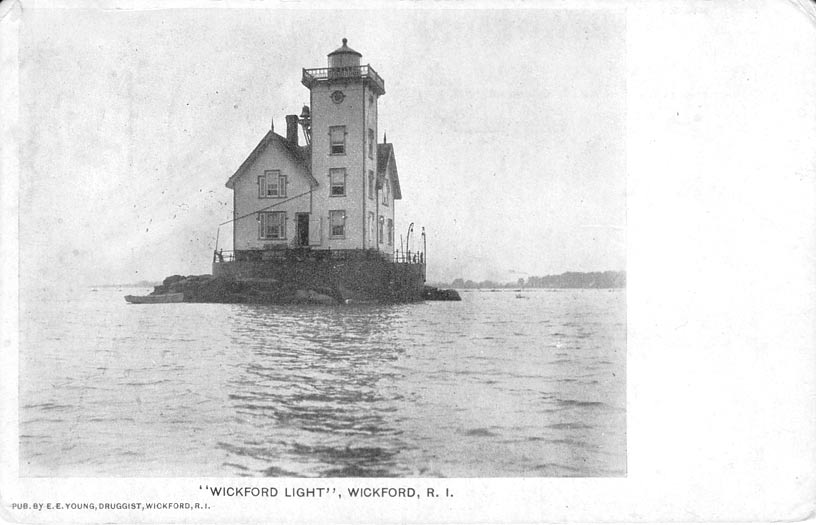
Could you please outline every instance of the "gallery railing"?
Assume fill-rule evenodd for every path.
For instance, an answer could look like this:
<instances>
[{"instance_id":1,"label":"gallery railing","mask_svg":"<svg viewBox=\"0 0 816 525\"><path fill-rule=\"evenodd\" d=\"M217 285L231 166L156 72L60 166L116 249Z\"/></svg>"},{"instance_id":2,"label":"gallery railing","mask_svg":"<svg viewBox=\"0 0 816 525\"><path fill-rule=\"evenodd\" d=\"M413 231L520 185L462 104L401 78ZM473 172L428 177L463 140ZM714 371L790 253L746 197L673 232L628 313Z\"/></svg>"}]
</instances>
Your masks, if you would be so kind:
<instances>
[{"instance_id":1,"label":"gallery railing","mask_svg":"<svg viewBox=\"0 0 816 525\"><path fill-rule=\"evenodd\" d=\"M345 80L356 80L360 79L369 80L378 88L379 94L385 93L384 81L370 65L361 65L359 66L351 66L327 68L303 69L302 82L306 87L311 88L313 84L324 81Z\"/></svg>"}]
</instances>

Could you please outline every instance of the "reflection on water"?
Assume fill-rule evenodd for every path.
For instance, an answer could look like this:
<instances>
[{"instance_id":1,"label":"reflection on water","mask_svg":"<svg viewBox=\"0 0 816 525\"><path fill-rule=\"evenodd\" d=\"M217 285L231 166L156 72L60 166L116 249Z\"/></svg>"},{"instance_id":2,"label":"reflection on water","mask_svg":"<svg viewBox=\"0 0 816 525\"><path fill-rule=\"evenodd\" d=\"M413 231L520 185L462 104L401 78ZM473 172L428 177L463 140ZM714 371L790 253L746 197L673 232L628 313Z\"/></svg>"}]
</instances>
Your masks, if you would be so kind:
<instances>
[{"instance_id":1,"label":"reflection on water","mask_svg":"<svg viewBox=\"0 0 816 525\"><path fill-rule=\"evenodd\" d=\"M237 310L232 320L232 347L244 349L240 361L234 364L234 374L226 383L236 421L249 435L262 428L262 437L239 443L220 442L218 446L230 454L229 462L242 471L250 470L249 464L268 475L384 476L400 474L395 456L407 445L399 439L400 432L388 418L395 412L394 402L400 399L399 392L383 390L380 385L400 378L393 365L402 352L392 331L398 320L392 307L301 309L285 311L250 306Z\"/></svg>"},{"instance_id":2,"label":"reflection on water","mask_svg":"<svg viewBox=\"0 0 816 525\"><path fill-rule=\"evenodd\" d=\"M20 436L21 474L38 476L89 475L334 476L624 476L625 472L625 296L623 290L529 291L529 300L517 300L512 292L466 292L461 303L339 307L168 304L143 306L125 305L119 292L102 292L60 302L24 302L21 343Z\"/></svg>"}]
</instances>

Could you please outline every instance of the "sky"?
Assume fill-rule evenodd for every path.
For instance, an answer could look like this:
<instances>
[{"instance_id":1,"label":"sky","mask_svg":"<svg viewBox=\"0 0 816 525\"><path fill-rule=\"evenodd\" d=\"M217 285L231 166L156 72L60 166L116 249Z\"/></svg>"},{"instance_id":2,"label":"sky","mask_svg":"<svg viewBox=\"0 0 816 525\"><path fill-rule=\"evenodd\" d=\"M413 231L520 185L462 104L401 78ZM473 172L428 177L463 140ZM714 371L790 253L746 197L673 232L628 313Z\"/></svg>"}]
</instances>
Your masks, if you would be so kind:
<instances>
[{"instance_id":1,"label":"sky","mask_svg":"<svg viewBox=\"0 0 816 525\"><path fill-rule=\"evenodd\" d=\"M626 27L622 9L433 10L181 9L138 11L87 9L24 9L20 37L20 245L22 278L34 283L58 280L95 284L159 280L170 274L208 273L218 224L231 218L231 191L223 185L273 124L283 134L286 114L298 113L310 95L300 82L301 68L325 67L326 57L345 38L385 80L386 93L379 101L379 128L394 145L403 198L396 206L396 235L404 235L410 222L427 230L429 282L457 279L512 281L531 275L626 269ZM228 228L222 228L221 247L230 242Z\"/></svg>"}]
</instances>

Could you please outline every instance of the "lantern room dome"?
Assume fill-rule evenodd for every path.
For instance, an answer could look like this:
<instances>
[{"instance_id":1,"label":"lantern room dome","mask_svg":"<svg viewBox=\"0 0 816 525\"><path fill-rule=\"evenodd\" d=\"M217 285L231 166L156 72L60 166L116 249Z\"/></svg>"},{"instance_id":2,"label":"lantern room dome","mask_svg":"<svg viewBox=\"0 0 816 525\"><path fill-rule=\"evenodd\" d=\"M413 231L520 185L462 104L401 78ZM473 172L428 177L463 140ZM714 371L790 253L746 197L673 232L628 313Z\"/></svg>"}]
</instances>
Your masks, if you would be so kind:
<instances>
[{"instance_id":1,"label":"lantern room dome","mask_svg":"<svg viewBox=\"0 0 816 525\"><path fill-rule=\"evenodd\" d=\"M328 54L328 68L338 68L352 66L359 66L362 54L348 47L346 38L343 38L341 47Z\"/></svg>"},{"instance_id":2,"label":"lantern room dome","mask_svg":"<svg viewBox=\"0 0 816 525\"><path fill-rule=\"evenodd\" d=\"M331 56L346 53L355 55L362 58L362 54L348 47L346 38L342 38L342 46L334 51L327 56Z\"/></svg>"}]
</instances>

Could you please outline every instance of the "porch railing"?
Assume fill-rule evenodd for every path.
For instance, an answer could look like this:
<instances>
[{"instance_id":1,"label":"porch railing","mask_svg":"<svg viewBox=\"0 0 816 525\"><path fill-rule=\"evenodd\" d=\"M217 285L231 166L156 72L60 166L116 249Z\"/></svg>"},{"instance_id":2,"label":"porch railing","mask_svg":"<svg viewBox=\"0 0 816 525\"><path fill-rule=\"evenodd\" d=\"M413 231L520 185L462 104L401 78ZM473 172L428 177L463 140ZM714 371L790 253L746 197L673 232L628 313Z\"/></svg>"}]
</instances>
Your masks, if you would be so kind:
<instances>
[{"instance_id":1,"label":"porch railing","mask_svg":"<svg viewBox=\"0 0 816 525\"><path fill-rule=\"evenodd\" d=\"M416 252L408 251L402 252L398 249L393 255L392 262L404 264L424 264L425 260L425 256L423 252Z\"/></svg>"},{"instance_id":2,"label":"porch railing","mask_svg":"<svg viewBox=\"0 0 816 525\"><path fill-rule=\"evenodd\" d=\"M213 263L231 262L235 260L235 255L234 251L230 250L215 250L213 256Z\"/></svg>"},{"instance_id":3,"label":"porch railing","mask_svg":"<svg viewBox=\"0 0 816 525\"><path fill-rule=\"evenodd\" d=\"M238 261L287 260L293 259L336 260L365 259L382 259L390 262L402 264L425 264L425 253L417 251L397 251L389 254L373 250L346 249L326 250L315 250L308 248L291 248L277 247L273 249L260 249L235 251L231 250L218 250L213 253L213 263L222 263Z\"/></svg>"}]
</instances>

